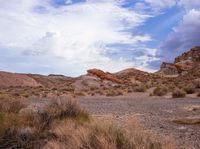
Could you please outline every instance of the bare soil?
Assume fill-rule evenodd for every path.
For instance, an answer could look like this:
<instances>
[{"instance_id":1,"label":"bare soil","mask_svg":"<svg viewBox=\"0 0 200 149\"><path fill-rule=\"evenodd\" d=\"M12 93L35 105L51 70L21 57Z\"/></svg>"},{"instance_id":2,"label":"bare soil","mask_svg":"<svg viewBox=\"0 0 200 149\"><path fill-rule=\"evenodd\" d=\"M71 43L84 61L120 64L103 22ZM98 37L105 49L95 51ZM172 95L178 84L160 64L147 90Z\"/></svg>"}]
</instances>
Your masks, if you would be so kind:
<instances>
[{"instance_id":1,"label":"bare soil","mask_svg":"<svg viewBox=\"0 0 200 149\"><path fill-rule=\"evenodd\" d=\"M146 129L154 131L154 132L164 136L172 136L177 140L180 145L186 144L194 146L195 149L200 149L200 124L191 125L185 124L179 124L174 122L175 119L191 117L200 118L200 110L195 110L199 108L191 108L194 107L200 107L200 98L195 98L189 97L183 98L171 99L163 97L149 97L147 93L133 93L125 96L110 97L100 96L94 96L80 97L77 99L81 106L88 110L91 115L96 116L101 116L105 117L109 115L120 123L123 123L127 117L135 116L138 117L141 123Z\"/></svg>"}]
</instances>

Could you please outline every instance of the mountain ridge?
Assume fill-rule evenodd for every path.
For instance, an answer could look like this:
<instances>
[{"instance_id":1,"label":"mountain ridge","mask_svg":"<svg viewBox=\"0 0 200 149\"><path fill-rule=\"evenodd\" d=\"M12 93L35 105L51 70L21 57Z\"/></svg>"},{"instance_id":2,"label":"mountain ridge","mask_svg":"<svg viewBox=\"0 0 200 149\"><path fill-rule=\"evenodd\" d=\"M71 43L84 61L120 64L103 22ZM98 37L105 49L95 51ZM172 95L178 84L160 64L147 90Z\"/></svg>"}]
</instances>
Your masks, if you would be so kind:
<instances>
[{"instance_id":1,"label":"mountain ridge","mask_svg":"<svg viewBox=\"0 0 200 149\"><path fill-rule=\"evenodd\" d=\"M182 78L188 76L195 75L199 75L198 71L200 67L200 46L197 46L179 56L175 58L174 63L170 63L164 62L162 63L159 71L155 73L151 73L136 69L137 68L128 68L115 73L104 72L103 70L97 69L96 68L88 70L86 76L93 76L98 78L102 80L106 80L119 84L129 84L138 81L144 83L149 81L153 81L160 80L166 77L173 77ZM47 76L46 75L34 74L29 74L15 73L0 71L0 87L14 87L18 86L23 87L31 87L46 86L56 84L62 84L62 82L72 83L76 81L78 77L70 77L59 74L59 75L55 74L51 74Z\"/></svg>"}]
</instances>

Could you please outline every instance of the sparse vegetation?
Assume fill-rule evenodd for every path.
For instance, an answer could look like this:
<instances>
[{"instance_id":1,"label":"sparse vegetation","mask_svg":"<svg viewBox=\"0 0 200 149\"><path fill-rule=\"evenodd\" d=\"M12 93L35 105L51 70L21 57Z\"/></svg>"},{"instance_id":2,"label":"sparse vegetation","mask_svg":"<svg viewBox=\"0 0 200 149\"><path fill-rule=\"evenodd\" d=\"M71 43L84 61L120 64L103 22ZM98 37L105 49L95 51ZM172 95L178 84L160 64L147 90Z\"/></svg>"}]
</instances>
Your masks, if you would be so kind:
<instances>
[{"instance_id":1,"label":"sparse vegetation","mask_svg":"<svg viewBox=\"0 0 200 149\"><path fill-rule=\"evenodd\" d=\"M196 88L200 88L200 79L196 79L195 81L194 79L194 84Z\"/></svg>"},{"instance_id":2,"label":"sparse vegetation","mask_svg":"<svg viewBox=\"0 0 200 149\"><path fill-rule=\"evenodd\" d=\"M116 96L123 95L123 92L119 90L109 89L106 91L106 96Z\"/></svg>"},{"instance_id":3,"label":"sparse vegetation","mask_svg":"<svg viewBox=\"0 0 200 149\"><path fill-rule=\"evenodd\" d=\"M34 147L31 148L41 148L40 146L44 145L45 141L43 140L47 139L48 130L51 126L54 121L60 121L60 120L68 118L78 122L80 121L85 122L83 121L88 121L89 119L88 113L81 109L75 100L67 100L66 99L64 103L59 103L59 102L54 104L41 113L39 112L35 113L35 112L18 112L25 106L19 102L18 102L14 100L6 102L4 102L1 98L0 117L0 148L4 147L5 148L26 148L30 145ZM23 135L24 136L28 139L23 140ZM8 144L7 142L8 140L12 142Z\"/></svg>"},{"instance_id":4,"label":"sparse vegetation","mask_svg":"<svg viewBox=\"0 0 200 149\"><path fill-rule=\"evenodd\" d=\"M190 85L187 85L184 89L187 94L191 94L195 93L195 86L192 84L188 84Z\"/></svg>"},{"instance_id":5,"label":"sparse vegetation","mask_svg":"<svg viewBox=\"0 0 200 149\"><path fill-rule=\"evenodd\" d=\"M172 94L173 99L174 98L179 98L187 96L186 95L186 93L182 90L177 88L177 89L174 90Z\"/></svg>"},{"instance_id":6,"label":"sparse vegetation","mask_svg":"<svg viewBox=\"0 0 200 149\"><path fill-rule=\"evenodd\" d=\"M138 149L142 148L149 149L156 149L167 148L165 140L158 139L157 137L144 131L141 127L135 123L127 123L126 127L120 127L110 122L111 123L106 122L101 119L95 119L89 118L88 114L85 110L81 109L75 100L63 100L55 99L57 102L45 110L41 113L36 113L32 112L26 113L18 112L25 106L18 106L22 104L20 101L17 105L15 100L7 102L10 105L4 105L5 103L1 100L3 106L5 107L0 106L0 137L2 138L0 141L0 147L9 148L26 148L31 146L33 148L39 148L43 147L47 149L50 148L80 148L84 149L88 148L115 149L130 149L134 148ZM9 141L11 143L6 143ZM5 109L3 108L8 107Z\"/></svg>"},{"instance_id":7,"label":"sparse vegetation","mask_svg":"<svg viewBox=\"0 0 200 149\"><path fill-rule=\"evenodd\" d=\"M127 126L124 128L118 126L101 119L94 119L88 123L81 124L77 124L76 122L69 119L68 118L58 124L56 122L52 128L52 131L56 137L56 139L51 140L45 145L44 149L53 148L80 148L84 149L89 148L94 149L92 148L111 149L139 149L143 148L148 149L167 149L170 145L171 149L176 148L172 142L167 142L164 140L160 139L154 135L153 135L142 130L142 128L137 125L133 122L129 122Z\"/></svg>"},{"instance_id":8,"label":"sparse vegetation","mask_svg":"<svg viewBox=\"0 0 200 149\"><path fill-rule=\"evenodd\" d=\"M13 99L9 98L11 97L5 97L2 99L0 99L0 112L13 113L17 113L25 106L22 101L23 100Z\"/></svg>"},{"instance_id":9,"label":"sparse vegetation","mask_svg":"<svg viewBox=\"0 0 200 149\"><path fill-rule=\"evenodd\" d=\"M138 86L134 86L133 89L134 92L145 92L146 90L145 86L141 85L136 85Z\"/></svg>"},{"instance_id":10,"label":"sparse vegetation","mask_svg":"<svg viewBox=\"0 0 200 149\"><path fill-rule=\"evenodd\" d=\"M159 96L163 96L167 94L168 92L168 88L164 86L159 86L155 88L153 92L153 95Z\"/></svg>"},{"instance_id":11,"label":"sparse vegetation","mask_svg":"<svg viewBox=\"0 0 200 149\"><path fill-rule=\"evenodd\" d=\"M85 96L85 93L80 91L81 92L75 92L75 96Z\"/></svg>"}]
</instances>

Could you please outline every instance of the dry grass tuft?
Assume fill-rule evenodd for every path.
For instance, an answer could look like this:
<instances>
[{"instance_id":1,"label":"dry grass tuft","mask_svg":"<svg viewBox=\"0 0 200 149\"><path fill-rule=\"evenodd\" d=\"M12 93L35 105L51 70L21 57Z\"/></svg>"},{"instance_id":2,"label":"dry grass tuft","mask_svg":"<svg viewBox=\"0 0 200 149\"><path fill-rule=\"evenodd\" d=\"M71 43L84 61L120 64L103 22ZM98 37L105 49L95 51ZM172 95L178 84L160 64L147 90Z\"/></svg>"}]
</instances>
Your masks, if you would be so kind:
<instances>
[{"instance_id":1,"label":"dry grass tuft","mask_svg":"<svg viewBox=\"0 0 200 149\"><path fill-rule=\"evenodd\" d=\"M138 85L138 86L133 87L133 91L136 92L145 92L146 91L146 87L142 85Z\"/></svg>"},{"instance_id":2,"label":"dry grass tuft","mask_svg":"<svg viewBox=\"0 0 200 149\"><path fill-rule=\"evenodd\" d=\"M9 97L5 97L7 98L0 99L0 112L14 113L18 113L21 109L25 107L24 102L23 104L22 100L18 99L13 99Z\"/></svg>"},{"instance_id":3,"label":"dry grass tuft","mask_svg":"<svg viewBox=\"0 0 200 149\"><path fill-rule=\"evenodd\" d=\"M50 137L51 137L49 130L51 126L54 121L59 121L65 119L70 119L80 124L89 121L89 116L86 111L82 110L79 106L75 100L63 100L66 102L62 102L58 100L57 99L58 102L48 108L43 112L29 112L21 114L21 110L19 115L19 113L18 113L21 108L22 107L17 105L12 102L7 102L8 105L4 107L4 109L1 108L0 115L0 148L40 148L45 144L45 140ZM11 143L6 143L9 141Z\"/></svg>"},{"instance_id":4,"label":"dry grass tuft","mask_svg":"<svg viewBox=\"0 0 200 149\"><path fill-rule=\"evenodd\" d=\"M135 121L130 121L126 123L126 126L122 127L117 126L110 122L108 122L102 119L95 119L88 123L81 124L81 125L70 119L67 119L63 121L55 124L52 128L52 132L55 136L56 139L53 139L48 142L44 148L44 149L55 148L55 149L64 148L91 149L95 148L96 149L143 149L141 148L150 149L175 149L175 143L168 140L164 141L157 137L149 133L144 131Z\"/></svg>"},{"instance_id":5,"label":"dry grass tuft","mask_svg":"<svg viewBox=\"0 0 200 149\"><path fill-rule=\"evenodd\" d=\"M159 86L155 88L153 92L153 95L159 96L163 96L167 94L168 92L168 88L164 86Z\"/></svg>"},{"instance_id":6,"label":"dry grass tuft","mask_svg":"<svg viewBox=\"0 0 200 149\"><path fill-rule=\"evenodd\" d=\"M116 96L123 95L123 92L120 90L108 89L106 92L106 96Z\"/></svg>"},{"instance_id":7,"label":"dry grass tuft","mask_svg":"<svg viewBox=\"0 0 200 149\"><path fill-rule=\"evenodd\" d=\"M186 93L182 90L177 88L177 89L174 90L172 94L172 97L175 98L181 98L186 96Z\"/></svg>"}]
</instances>

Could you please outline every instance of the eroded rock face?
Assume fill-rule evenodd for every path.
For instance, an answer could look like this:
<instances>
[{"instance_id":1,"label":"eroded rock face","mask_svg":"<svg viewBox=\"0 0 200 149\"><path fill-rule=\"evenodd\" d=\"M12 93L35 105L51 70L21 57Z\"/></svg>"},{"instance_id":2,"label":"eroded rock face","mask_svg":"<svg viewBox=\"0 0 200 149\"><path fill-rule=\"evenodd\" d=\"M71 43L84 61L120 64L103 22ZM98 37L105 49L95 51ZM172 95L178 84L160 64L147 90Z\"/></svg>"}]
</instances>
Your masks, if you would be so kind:
<instances>
[{"instance_id":1,"label":"eroded rock face","mask_svg":"<svg viewBox=\"0 0 200 149\"><path fill-rule=\"evenodd\" d=\"M11 73L5 72L0 72L0 87L34 87L41 86L41 84L37 82L37 81L30 77L24 74Z\"/></svg>"},{"instance_id":2,"label":"eroded rock face","mask_svg":"<svg viewBox=\"0 0 200 149\"><path fill-rule=\"evenodd\" d=\"M99 78L109 80L117 83L121 83L119 84L123 83L123 81L119 79L110 73L102 71L103 70L95 69L89 69L91 70L87 70L87 71L89 75L93 75L99 77Z\"/></svg>"},{"instance_id":3,"label":"eroded rock face","mask_svg":"<svg viewBox=\"0 0 200 149\"><path fill-rule=\"evenodd\" d=\"M163 62L160 68L160 69L159 73L165 75L178 75L178 70L175 66L174 64L170 63Z\"/></svg>"},{"instance_id":4,"label":"eroded rock face","mask_svg":"<svg viewBox=\"0 0 200 149\"><path fill-rule=\"evenodd\" d=\"M193 62L200 62L200 46L193 48L189 51L184 53L180 56L179 56L176 58L175 59L174 63L183 62L181 61L189 60Z\"/></svg>"},{"instance_id":5,"label":"eroded rock face","mask_svg":"<svg viewBox=\"0 0 200 149\"><path fill-rule=\"evenodd\" d=\"M174 63L169 63L163 62L158 73L164 75L173 75L171 76L183 75L187 74L189 72L194 69L198 69L198 67L200 64L200 47L195 47L189 51L184 53L176 58L175 59Z\"/></svg>"}]
</instances>

